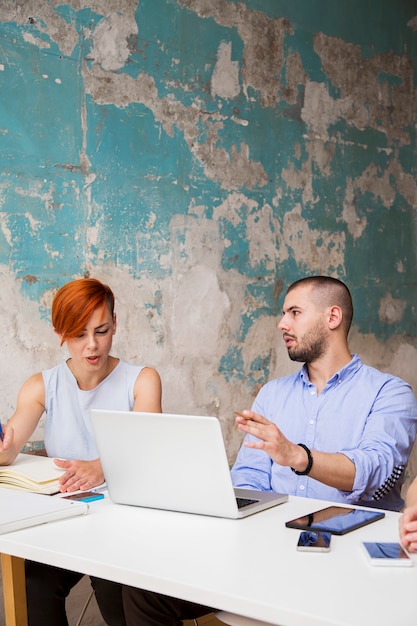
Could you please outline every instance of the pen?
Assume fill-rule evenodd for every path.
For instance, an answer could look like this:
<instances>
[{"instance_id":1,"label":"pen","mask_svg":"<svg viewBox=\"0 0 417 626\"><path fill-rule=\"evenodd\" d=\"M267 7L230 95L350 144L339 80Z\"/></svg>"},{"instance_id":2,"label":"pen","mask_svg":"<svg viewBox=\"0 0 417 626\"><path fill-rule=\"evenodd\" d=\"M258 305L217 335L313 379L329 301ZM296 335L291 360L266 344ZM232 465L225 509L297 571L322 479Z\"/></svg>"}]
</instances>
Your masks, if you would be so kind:
<instances>
[{"instance_id":1,"label":"pen","mask_svg":"<svg viewBox=\"0 0 417 626\"><path fill-rule=\"evenodd\" d=\"M3 441L3 431L1 421L0 422L0 440Z\"/></svg>"}]
</instances>

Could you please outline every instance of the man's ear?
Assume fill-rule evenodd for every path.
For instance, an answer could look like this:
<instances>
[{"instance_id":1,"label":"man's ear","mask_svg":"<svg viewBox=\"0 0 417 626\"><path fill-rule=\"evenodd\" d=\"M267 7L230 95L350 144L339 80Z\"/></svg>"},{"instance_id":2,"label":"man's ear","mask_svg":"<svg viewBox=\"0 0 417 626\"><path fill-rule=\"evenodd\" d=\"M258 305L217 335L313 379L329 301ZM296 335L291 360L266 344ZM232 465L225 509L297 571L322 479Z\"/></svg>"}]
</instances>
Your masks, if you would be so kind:
<instances>
[{"instance_id":1,"label":"man's ear","mask_svg":"<svg viewBox=\"0 0 417 626\"><path fill-rule=\"evenodd\" d=\"M341 326L343 318L343 313L341 307L336 305L332 305L334 306L329 307L328 316L328 320L329 328L333 330Z\"/></svg>"}]
</instances>

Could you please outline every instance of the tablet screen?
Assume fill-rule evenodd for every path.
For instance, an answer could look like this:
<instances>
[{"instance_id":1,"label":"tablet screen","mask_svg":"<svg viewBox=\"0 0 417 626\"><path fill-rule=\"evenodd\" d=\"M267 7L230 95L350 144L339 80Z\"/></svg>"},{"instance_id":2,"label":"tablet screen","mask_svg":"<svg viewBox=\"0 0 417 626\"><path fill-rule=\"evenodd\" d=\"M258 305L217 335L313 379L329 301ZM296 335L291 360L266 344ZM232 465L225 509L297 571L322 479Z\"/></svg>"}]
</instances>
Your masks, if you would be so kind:
<instances>
[{"instance_id":1,"label":"tablet screen","mask_svg":"<svg viewBox=\"0 0 417 626\"><path fill-rule=\"evenodd\" d=\"M373 522L384 517L385 513L381 511L376 511L350 508L334 506L330 506L285 523L287 527L302 530L307 529L325 531L335 534L341 535Z\"/></svg>"}]
</instances>

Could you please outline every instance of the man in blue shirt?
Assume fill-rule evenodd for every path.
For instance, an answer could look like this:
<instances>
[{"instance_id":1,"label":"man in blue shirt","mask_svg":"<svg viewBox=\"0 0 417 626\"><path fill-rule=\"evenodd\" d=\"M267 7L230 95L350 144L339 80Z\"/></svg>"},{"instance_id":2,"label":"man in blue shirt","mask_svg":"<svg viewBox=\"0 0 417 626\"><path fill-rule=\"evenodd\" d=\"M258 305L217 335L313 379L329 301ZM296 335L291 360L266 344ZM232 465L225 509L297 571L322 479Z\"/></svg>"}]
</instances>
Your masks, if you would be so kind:
<instances>
[{"instance_id":1,"label":"man in blue shirt","mask_svg":"<svg viewBox=\"0 0 417 626\"><path fill-rule=\"evenodd\" d=\"M286 294L282 317L278 324L291 359L305 363L298 373L268 382L260 391L250 411L246 410L236 418L239 429L247 435L232 469L234 486L287 493L293 495L399 510L404 505L400 493L405 468L417 431L417 401L409 385L400 379L363 364L357 355L351 355L347 340L353 314L351 295L345 284L333 277L314 276L299 280L290 286ZM210 611L209 608L153 593L127 587L122 590L127 626L180 626L183 619L194 619Z\"/></svg>"},{"instance_id":2,"label":"man in blue shirt","mask_svg":"<svg viewBox=\"0 0 417 626\"><path fill-rule=\"evenodd\" d=\"M286 492L294 495L399 510L404 504L400 494L404 471L416 433L417 421L416 400L410 386L400 379L363 364L357 355L350 355L347 339L353 313L350 295L346 286L336 279L325 277L310 277L296 282L288 289L279 326L291 360L306 362L297 374L270 381L261 389L250 411L244 411L245 417L237 416L238 426L247 436L232 470L234 486Z\"/></svg>"}]
</instances>

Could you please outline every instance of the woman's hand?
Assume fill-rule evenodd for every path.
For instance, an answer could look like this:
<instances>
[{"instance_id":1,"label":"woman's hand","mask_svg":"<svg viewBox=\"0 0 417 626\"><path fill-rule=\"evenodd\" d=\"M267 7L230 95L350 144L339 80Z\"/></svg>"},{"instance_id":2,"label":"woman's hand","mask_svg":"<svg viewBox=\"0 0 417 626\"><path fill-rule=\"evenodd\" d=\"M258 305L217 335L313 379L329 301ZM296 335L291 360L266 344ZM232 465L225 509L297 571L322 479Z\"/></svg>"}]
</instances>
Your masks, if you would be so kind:
<instances>
[{"instance_id":1,"label":"woman's hand","mask_svg":"<svg viewBox=\"0 0 417 626\"><path fill-rule=\"evenodd\" d=\"M55 464L60 468L67 470L60 478L60 492L73 492L79 490L88 490L101 484L104 482L104 476L100 460L96 459L92 461L54 459Z\"/></svg>"},{"instance_id":2,"label":"woman's hand","mask_svg":"<svg viewBox=\"0 0 417 626\"><path fill-rule=\"evenodd\" d=\"M16 445L16 440L14 428L8 424L2 426L2 440L0 437L0 466L8 466L12 464L15 460L18 453L19 449Z\"/></svg>"},{"instance_id":3,"label":"woman's hand","mask_svg":"<svg viewBox=\"0 0 417 626\"><path fill-rule=\"evenodd\" d=\"M399 521L400 536L400 540L403 546L410 552L417 553L417 505L406 508Z\"/></svg>"},{"instance_id":4,"label":"woman's hand","mask_svg":"<svg viewBox=\"0 0 417 626\"><path fill-rule=\"evenodd\" d=\"M12 444L14 436L14 429L11 427L7 425L2 425L2 435L0 438L0 453L5 453L9 449Z\"/></svg>"}]
</instances>

